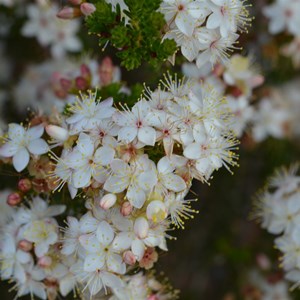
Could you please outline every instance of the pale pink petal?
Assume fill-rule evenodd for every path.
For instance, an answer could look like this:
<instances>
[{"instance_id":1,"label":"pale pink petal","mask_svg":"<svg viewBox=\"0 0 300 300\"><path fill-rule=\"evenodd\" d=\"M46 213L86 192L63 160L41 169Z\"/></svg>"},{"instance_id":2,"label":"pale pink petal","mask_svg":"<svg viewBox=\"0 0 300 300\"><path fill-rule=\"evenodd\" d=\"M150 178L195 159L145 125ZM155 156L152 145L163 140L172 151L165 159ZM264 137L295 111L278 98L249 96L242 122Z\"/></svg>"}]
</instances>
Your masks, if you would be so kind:
<instances>
[{"instance_id":1,"label":"pale pink petal","mask_svg":"<svg viewBox=\"0 0 300 300\"><path fill-rule=\"evenodd\" d=\"M38 139L33 140L29 142L28 148L29 152L35 155L39 155L44 154L48 152L49 148L48 144L42 139L38 138Z\"/></svg>"}]
</instances>

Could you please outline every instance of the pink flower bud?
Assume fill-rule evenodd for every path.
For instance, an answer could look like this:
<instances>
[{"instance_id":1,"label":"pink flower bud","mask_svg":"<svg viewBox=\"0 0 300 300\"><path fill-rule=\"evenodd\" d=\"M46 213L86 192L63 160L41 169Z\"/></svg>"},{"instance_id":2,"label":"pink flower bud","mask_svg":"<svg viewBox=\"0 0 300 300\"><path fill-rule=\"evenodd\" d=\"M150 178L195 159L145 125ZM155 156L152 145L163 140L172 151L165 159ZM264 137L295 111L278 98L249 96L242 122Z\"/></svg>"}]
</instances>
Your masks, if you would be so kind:
<instances>
[{"instance_id":1,"label":"pink flower bud","mask_svg":"<svg viewBox=\"0 0 300 300\"><path fill-rule=\"evenodd\" d=\"M147 300L159 300L159 298L154 294L149 296L148 296Z\"/></svg>"},{"instance_id":2,"label":"pink flower bud","mask_svg":"<svg viewBox=\"0 0 300 300\"><path fill-rule=\"evenodd\" d=\"M19 180L18 185L18 189L23 192L25 193L31 190L32 186L31 182L28 178L24 178L24 179Z\"/></svg>"},{"instance_id":3,"label":"pink flower bud","mask_svg":"<svg viewBox=\"0 0 300 300\"><path fill-rule=\"evenodd\" d=\"M82 77L78 76L78 78L77 76L75 80L76 88L79 90L86 90L88 88L88 84L87 80Z\"/></svg>"},{"instance_id":4,"label":"pink flower bud","mask_svg":"<svg viewBox=\"0 0 300 300\"><path fill-rule=\"evenodd\" d=\"M111 83L113 78L113 74L114 68L113 63L110 57L105 57L102 62L99 68L99 73L100 79L103 85L107 85Z\"/></svg>"},{"instance_id":5,"label":"pink flower bud","mask_svg":"<svg viewBox=\"0 0 300 300\"><path fill-rule=\"evenodd\" d=\"M69 3L73 5L79 5L84 1L82 0L68 0Z\"/></svg>"},{"instance_id":6,"label":"pink flower bud","mask_svg":"<svg viewBox=\"0 0 300 300\"><path fill-rule=\"evenodd\" d=\"M130 202L128 201L127 201L123 203L120 210L122 215L125 216L129 216L131 213L133 209L133 208Z\"/></svg>"},{"instance_id":7,"label":"pink flower bud","mask_svg":"<svg viewBox=\"0 0 300 300\"><path fill-rule=\"evenodd\" d=\"M69 91L70 90L72 86L72 82L69 79L65 78L60 78L59 82L60 82L61 87L66 91Z\"/></svg>"},{"instance_id":8,"label":"pink flower bud","mask_svg":"<svg viewBox=\"0 0 300 300\"><path fill-rule=\"evenodd\" d=\"M143 239L147 237L148 236L149 228L149 224L147 220L143 217L138 217L140 218L137 218L134 224L134 231L137 236L139 239Z\"/></svg>"},{"instance_id":9,"label":"pink flower bud","mask_svg":"<svg viewBox=\"0 0 300 300\"><path fill-rule=\"evenodd\" d=\"M256 261L259 267L263 270L265 270L265 271L270 269L271 267L271 263L268 257L264 254L261 253L256 256Z\"/></svg>"},{"instance_id":10,"label":"pink flower bud","mask_svg":"<svg viewBox=\"0 0 300 300\"><path fill-rule=\"evenodd\" d=\"M89 3L83 3L80 5L80 9L82 13L86 16L88 16L92 14L94 11L95 13L96 8L93 4Z\"/></svg>"},{"instance_id":11,"label":"pink flower bud","mask_svg":"<svg viewBox=\"0 0 300 300\"><path fill-rule=\"evenodd\" d=\"M103 196L99 202L100 207L105 210L108 210L110 208L116 203L117 197L115 194L111 194L111 193L109 194L105 194L107 195Z\"/></svg>"},{"instance_id":12,"label":"pink flower bud","mask_svg":"<svg viewBox=\"0 0 300 300\"><path fill-rule=\"evenodd\" d=\"M16 192L9 194L7 200L7 204L10 206L16 206L21 203L22 199L21 195L17 192Z\"/></svg>"},{"instance_id":13,"label":"pink flower bud","mask_svg":"<svg viewBox=\"0 0 300 300\"><path fill-rule=\"evenodd\" d=\"M18 248L22 250L23 251L28 252L32 250L33 246L34 245L30 242L26 240L21 240L18 244Z\"/></svg>"},{"instance_id":14,"label":"pink flower bud","mask_svg":"<svg viewBox=\"0 0 300 300\"><path fill-rule=\"evenodd\" d=\"M82 15L81 10L78 8L68 7L64 7L64 8L60 10L57 14L57 17L63 19L73 19L78 17Z\"/></svg>"},{"instance_id":15,"label":"pink flower bud","mask_svg":"<svg viewBox=\"0 0 300 300\"><path fill-rule=\"evenodd\" d=\"M51 266L52 262L52 261L51 257L47 256L43 256L44 257L40 257L38 260L38 265L42 268L46 268Z\"/></svg>"},{"instance_id":16,"label":"pink flower bud","mask_svg":"<svg viewBox=\"0 0 300 300\"><path fill-rule=\"evenodd\" d=\"M131 266L135 264L136 262L136 258L132 251L128 251L130 250L126 251L123 254L123 259L125 263Z\"/></svg>"}]
</instances>

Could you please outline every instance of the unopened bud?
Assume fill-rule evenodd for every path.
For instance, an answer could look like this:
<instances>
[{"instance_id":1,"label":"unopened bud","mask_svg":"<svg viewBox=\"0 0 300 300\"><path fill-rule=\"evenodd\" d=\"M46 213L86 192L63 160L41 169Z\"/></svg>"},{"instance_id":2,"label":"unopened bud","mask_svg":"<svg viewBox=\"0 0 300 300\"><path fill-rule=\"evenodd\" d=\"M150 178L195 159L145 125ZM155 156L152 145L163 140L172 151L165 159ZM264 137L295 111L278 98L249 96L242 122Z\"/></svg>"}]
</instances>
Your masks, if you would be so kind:
<instances>
[{"instance_id":1,"label":"unopened bud","mask_svg":"<svg viewBox=\"0 0 300 300\"><path fill-rule=\"evenodd\" d=\"M135 264L136 262L136 258L132 251L128 250L124 252L123 255L123 259L125 263L131 266Z\"/></svg>"},{"instance_id":2,"label":"unopened bud","mask_svg":"<svg viewBox=\"0 0 300 300\"><path fill-rule=\"evenodd\" d=\"M57 14L57 17L63 19L73 19L78 17L82 15L82 13L80 9L78 8L68 7L64 7L64 8L60 10Z\"/></svg>"},{"instance_id":3,"label":"unopened bud","mask_svg":"<svg viewBox=\"0 0 300 300\"><path fill-rule=\"evenodd\" d=\"M147 220L143 217L138 217L140 218L137 218L134 224L134 231L137 236L139 239L143 239L147 237L148 236L149 228L149 224Z\"/></svg>"},{"instance_id":4,"label":"unopened bud","mask_svg":"<svg viewBox=\"0 0 300 300\"><path fill-rule=\"evenodd\" d=\"M15 192L8 195L7 200L7 204L10 206L16 206L21 203L22 199L21 195L17 192Z\"/></svg>"},{"instance_id":5,"label":"unopened bud","mask_svg":"<svg viewBox=\"0 0 300 300\"><path fill-rule=\"evenodd\" d=\"M62 142L66 141L69 137L69 135L68 130L59 126L53 125L47 125L45 129L48 135L58 141Z\"/></svg>"},{"instance_id":6,"label":"unopened bud","mask_svg":"<svg viewBox=\"0 0 300 300\"><path fill-rule=\"evenodd\" d=\"M107 195L103 196L99 202L100 207L105 210L108 210L110 208L116 203L117 197L115 194L111 194L111 193L109 194L105 194Z\"/></svg>"},{"instance_id":7,"label":"unopened bud","mask_svg":"<svg viewBox=\"0 0 300 300\"><path fill-rule=\"evenodd\" d=\"M148 296L147 300L158 300L160 299L156 296L158 295L153 294L153 295Z\"/></svg>"},{"instance_id":8,"label":"unopened bud","mask_svg":"<svg viewBox=\"0 0 300 300\"><path fill-rule=\"evenodd\" d=\"M21 240L18 244L18 248L22 250L23 251L28 252L32 250L33 246L34 245L30 242L26 240Z\"/></svg>"},{"instance_id":9,"label":"unopened bud","mask_svg":"<svg viewBox=\"0 0 300 300\"><path fill-rule=\"evenodd\" d=\"M133 209L133 208L130 202L128 201L127 201L123 203L120 210L122 215L125 216L129 216L131 213Z\"/></svg>"},{"instance_id":10,"label":"unopened bud","mask_svg":"<svg viewBox=\"0 0 300 300\"><path fill-rule=\"evenodd\" d=\"M167 209L165 205L162 201L158 200L154 200L156 201L153 201L148 205L146 210L147 218L155 223L163 221L167 216Z\"/></svg>"},{"instance_id":11,"label":"unopened bud","mask_svg":"<svg viewBox=\"0 0 300 300\"><path fill-rule=\"evenodd\" d=\"M38 265L42 268L46 268L51 266L52 262L52 261L51 257L47 256L43 256L44 257L40 257L38 260Z\"/></svg>"},{"instance_id":12,"label":"unopened bud","mask_svg":"<svg viewBox=\"0 0 300 300\"><path fill-rule=\"evenodd\" d=\"M96 11L96 9L95 5L94 5L90 3L82 3L80 6L81 11L85 16L89 16L90 15Z\"/></svg>"},{"instance_id":13,"label":"unopened bud","mask_svg":"<svg viewBox=\"0 0 300 300\"><path fill-rule=\"evenodd\" d=\"M23 192L25 193L31 190L32 186L31 182L28 178L24 178L24 179L19 180L18 185L18 189Z\"/></svg>"},{"instance_id":14,"label":"unopened bud","mask_svg":"<svg viewBox=\"0 0 300 300\"><path fill-rule=\"evenodd\" d=\"M82 77L78 76L77 78L76 76L75 82L76 88L79 90L86 90L88 87L88 83L86 79Z\"/></svg>"}]
</instances>

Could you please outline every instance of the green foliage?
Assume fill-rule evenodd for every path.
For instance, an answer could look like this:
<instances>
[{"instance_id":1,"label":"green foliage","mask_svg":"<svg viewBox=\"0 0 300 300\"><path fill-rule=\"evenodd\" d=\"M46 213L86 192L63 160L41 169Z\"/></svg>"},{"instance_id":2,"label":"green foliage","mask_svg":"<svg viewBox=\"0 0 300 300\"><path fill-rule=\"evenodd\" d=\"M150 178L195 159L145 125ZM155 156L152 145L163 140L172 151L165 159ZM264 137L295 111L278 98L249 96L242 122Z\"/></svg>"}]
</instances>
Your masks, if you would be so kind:
<instances>
[{"instance_id":1,"label":"green foliage","mask_svg":"<svg viewBox=\"0 0 300 300\"><path fill-rule=\"evenodd\" d=\"M176 51L176 45L174 41L170 40L166 40L162 42L162 30L165 26L165 22L162 14L157 11L162 0L125 0L129 10L121 13L119 5L114 13L111 5L106 3L105 0L95 0L96 12L86 19L87 26L90 33L95 34L99 37L99 45L104 48L109 42L114 47L118 49L117 55L121 60L121 65L130 70L137 68L145 61L156 67L158 66ZM125 24L125 20L122 13L125 13L130 19L129 24Z\"/></svg>"}]
</instances>

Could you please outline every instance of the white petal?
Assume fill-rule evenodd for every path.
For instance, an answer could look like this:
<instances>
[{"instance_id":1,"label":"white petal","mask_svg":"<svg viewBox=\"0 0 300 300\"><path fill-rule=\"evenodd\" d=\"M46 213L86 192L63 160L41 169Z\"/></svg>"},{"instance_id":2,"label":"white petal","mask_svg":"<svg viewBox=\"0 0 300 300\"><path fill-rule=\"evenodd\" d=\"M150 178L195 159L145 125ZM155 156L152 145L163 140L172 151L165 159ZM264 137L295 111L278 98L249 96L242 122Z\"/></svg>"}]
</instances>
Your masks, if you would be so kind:
<instances>
[{"instance_id":1,"label":"white petal","mask_svg":"<svg viewBox=\"0 0 300 300\"><path fill-rule=\"evenodd\" d=\"M19 172L20 172L25 169L29 162L29 155L28 151L24 148L21 148L13 157L13 164L15 169Z\"/></svg>"},{"instance_id":2,"label":"white petal","mask_svg":"<svg viewBox=\"0 0 300 300\"><path fill-rule=\"evenodd\" d=\"M94 162L101 165L105 166L109 164L113 161L115 153L115 150L107 146L104 146L96 150L94 157Z\"/></svg>"},{"instance_id":3,"label":"white petal","mask_svg":"<svg viewBox=\"0 0 300 300\"><path fill-rule=\"evenodd\" d=\"M88 186L90 182L92 174L92 169L89 167L86 168L77 170L73 173L72 182L74 187L76 188L80 188Z\"/></svg>"},{"instance_id":4,"label":"white petal","mask_svg":"<svg viewBox=\"0 0 300 300\"><path fill-rule=\"evenodd\" d=\"M190 159L197 159L201 157L201 153L200 149L201 149L200 145L197 143L192 143L185 148L184 152L184 156Z\"/></svg>"},{"instance_id":5,"label":"white petal","mask_svg":"<svg viewBox=\"0 0 300 300\"><path fill-rule=\"evenodd\" d=\"M39 138L43 135L44 131L44 127L43 124L40 125L32 127L27 130L26 136L28 140L34 140Z\"/></svg>"},{"instance_id":6,"label":"white petal","mask_svg":"<svg viewBox=\"0 0 300 300\"><path fill-rule=\"evenodd\" d=\"M130 202L134 207L139 209L142 207L146 200L146 196L145 193L141 187L137 186L130 185L128 188L126 196Z\"/></svg>"},{"instance_id":7,"label":"white petal","mask_svg":"<svg viewBox=\"0 0 300 300\"><path fill-rule=\"evenodd\" d=\"M154 146L156 139L156 132L154 128L150 127L143 127L138 130L138 137L139 141L143 142L145 145L149 145Z\"/></svg>"},{"instance_id":8,"label":"white petal","mask_svg":"<svg viewBox=\"0 0 300 300\"><path fill-rule=\"evenodd\" d=\"M133 241L132 246L132 251L136 257L137 260L139 261L143 258L145 250L145 246L143 242L140 240L137 239Z\"/></svg>"},{"instance_id":9,"label":"white petal","mask_svg":"<svg viewBox=\"0 0 300 300\"><path fill-rule=\"evenodd\" d=\"M114 231L112 227L105 221L102 221L99 225L96 232L96 236L98 240L101 244L106 246L110 244L114 238Z\"/></svg>"},{"instance_id":10,"label":"white petal","mask_svg":"<svg viewBox=\"0 0 300 300\"><path fill-rule=\"evenodd\" d=\"M184 180L179 176L172 173L170 173L163 176L162 180L165 187L172 191L178 192L182 191L186 188L186 184Z\"/></svg>"},{"instance_id":11,"label":"white petal","mask_svg":"<svg viewBox=\"0 0 300 300\"><path fill-rule=\"evenodd\" d=\"M29 142L28 148L29 152L35 155L39 155L47 153L49 149L48 144L42 139L38 138L38 139L33 140Z\"/></svg>"},{"instance_id":12,"label":"white petal","mask_svg":"<svg viewBox=\"0 0 300 300\"><path fill-rule=\"evenodd\" d=\"M196 23L195 19L193 19L186 11L182 11L177 14L175 21L175 22L179 30L183 33L188 36L192 36Z\"/></svg>"},{"instance_id":13,"label":"white petal","mask_svg":"<svg viewBox=\"0 0 300 300\"><path fill-rule=\"evenodd\" d=\"M84 271L91 272L98 270L96 269L100 269L104 266L105 260L105 256L99 256L98 253L93 253L95 254L91 254L87 255L87 256L84 261Z\"/></svg>"},{"instance_id":14,"label":"white petal","mask_svg":"<svg viewBox=\"0 0 300 300\"><path fill-rule=\"evenodd\" d=\"M121 274L124 274L126 270L126 266L121 257L122 256L112 253L111 252L108 256L107 261L107 266L110 271Z\"/></svg>"},{"instance_id":15,"label":"white petal","mask_svg":"<svg viewBox=\"0 0 300 300\"><path fill-rule=\"evenodd\" d=\"M77 147L78 149L84 156L89 157L93 155L94 149L94 143L91 137L88 135L84 133L80 133L80 135L77 142Z\"/></svg>"},{"instance_id":16,"label":"white petal","mask_svg":"<svg viewBox=\"0 0 300 300\"><path fill-rule=\"evenodd\" d=\"M127 187L129 183L126 179L126 177L120 177L113 175L111 175L106 181L103 188L107 191L110 192L115 193L119 193L125 190Z\"/></svg>"},{"instance_id":17,"label":"white petal","mask_svg":"<svg viewBox=\"0 0 300 300\"><path fill-rule=\"evenodd\" d=\"M15 155L19 149L19 146L14 143L10 141L9 141L0 148L0 156L7 157L11 157Z\"/></svg>"},{"instance_id":18,"label":"white petal","mask_svg":"<svg viewBox=\"0 0 300 300\"><path fill-rule=\"evenodd\" d=\"M171 160L166 156L162 158L158 161L157 168L159 172L160 173L165 174L173 172L175 169L175 167Z\"/></svg>"},{"instance_id":19,"label":"white petal","mask_svg":"<svg viewBox=\"0 0 300 300\"><path fill-rule=\"evenodd\" d=\"M132 239L132 238L128 232L120 232L115 238L112 245L113 245L113 249L117 251L123 251L129 249L131 245Z\"/></svg>"},{"instance_id":20,"label":"white petal","mask_svg":"<svg viewBox=\"0 0 300 300\"><path fill-rule=\"evenodd\" d=\"M137 135L138 129L134 127L124 127L120 129L118 134L118 138L120 141L124 141L124 142L128 143L132 142Z\"/></svg>"}]
</instances>

